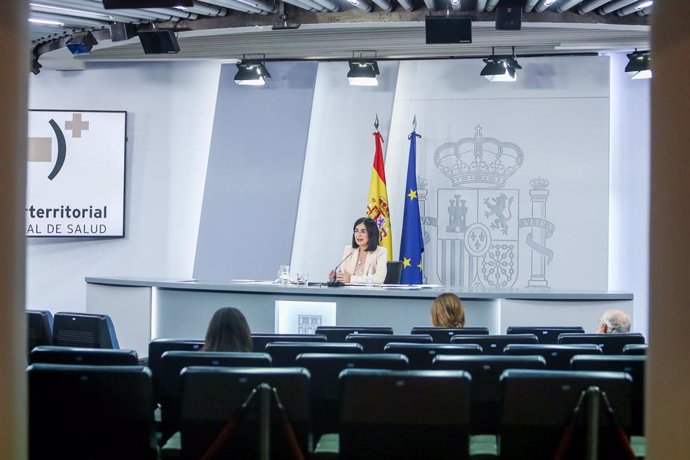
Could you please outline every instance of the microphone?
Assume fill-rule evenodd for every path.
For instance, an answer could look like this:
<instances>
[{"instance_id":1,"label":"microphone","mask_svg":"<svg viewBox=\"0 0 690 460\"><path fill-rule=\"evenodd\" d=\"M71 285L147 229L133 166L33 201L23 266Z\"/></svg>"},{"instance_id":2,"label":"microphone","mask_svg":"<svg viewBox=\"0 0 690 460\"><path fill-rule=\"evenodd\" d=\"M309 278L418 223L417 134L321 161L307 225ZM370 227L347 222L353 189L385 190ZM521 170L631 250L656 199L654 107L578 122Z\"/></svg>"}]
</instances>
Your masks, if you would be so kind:
<instances>
[{"instance_id":1,"label":"microphone","mask_svg":"<svg viewBox=\"0 0 690 460\"><path fill-rule=\"evenodd\" d=\"M341 287L345 285L343 282L336 279L332 279L334 280L330 280L325 284L329 287ZM350 252L334 269L333 271L336 276L337 276L337 269L350 257L351 257L354 252Z\"/></svg>"}]
</instances>

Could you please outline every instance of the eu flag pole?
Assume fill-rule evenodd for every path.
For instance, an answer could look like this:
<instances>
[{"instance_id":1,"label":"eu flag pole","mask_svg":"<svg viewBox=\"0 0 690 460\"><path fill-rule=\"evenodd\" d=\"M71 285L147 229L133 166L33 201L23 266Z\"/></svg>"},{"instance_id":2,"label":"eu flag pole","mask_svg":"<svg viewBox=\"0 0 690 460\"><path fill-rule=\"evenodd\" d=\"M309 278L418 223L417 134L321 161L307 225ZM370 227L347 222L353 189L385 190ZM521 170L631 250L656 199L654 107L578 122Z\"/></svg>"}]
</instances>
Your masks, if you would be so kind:
<instances>
[{"instance_id":1,"label":"eu flag pole","mask_svg":"<svg viewBox=\"0 0 690 460\"><path fill-rule=\"evenodd\" d=\"M421 136L416 133L416 118L415 118L413 130L408 138L410 142L409 157L405 195L405 201L401 241L400 258L403 264L401 279L401 284L419 284L423 283L422 272L422 254L424 250L419 205L417 194L416 169L416 139Z\"/></svg>"}]
</instances>

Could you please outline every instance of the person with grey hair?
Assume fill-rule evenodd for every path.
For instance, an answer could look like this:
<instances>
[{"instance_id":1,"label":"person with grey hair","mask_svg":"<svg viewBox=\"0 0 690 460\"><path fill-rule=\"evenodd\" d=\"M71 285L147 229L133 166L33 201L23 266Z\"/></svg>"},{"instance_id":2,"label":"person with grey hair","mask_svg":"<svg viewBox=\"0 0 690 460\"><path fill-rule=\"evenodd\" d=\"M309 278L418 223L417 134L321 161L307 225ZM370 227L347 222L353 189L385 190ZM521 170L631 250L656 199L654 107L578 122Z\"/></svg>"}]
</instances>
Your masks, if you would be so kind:
<instances>
[{"instance_id":1,"label":"person with grey hair","mask_svg":"<svg viewBox=\"0 0 690 460\"><path fill-rule=\"evenodd\" d=\"M612 309L604 312L599 320L598 333L629 333L631 324L629 316L621 310Z\"/></svg>"}]
</instances>

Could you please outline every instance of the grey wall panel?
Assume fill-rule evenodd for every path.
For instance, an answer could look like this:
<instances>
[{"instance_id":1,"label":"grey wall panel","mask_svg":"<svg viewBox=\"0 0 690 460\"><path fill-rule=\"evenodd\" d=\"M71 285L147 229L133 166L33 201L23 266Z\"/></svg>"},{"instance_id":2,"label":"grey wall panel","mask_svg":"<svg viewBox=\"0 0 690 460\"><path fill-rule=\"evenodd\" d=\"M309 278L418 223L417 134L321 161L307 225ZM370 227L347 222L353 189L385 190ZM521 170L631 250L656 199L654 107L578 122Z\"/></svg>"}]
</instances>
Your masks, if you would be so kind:
<instances>
[{"instance_id":1,"label":"grey wall panel","mask_svg":"<svg viewBox=\"0 0 690 460\"><path fill-rule=\"evenodd\" d=\"M221 72L201 218L194 271L194 278L211 280L234 278L275 279L278 266L290 262L316 74L317 62L287 62L282 63L269 63L268 69L272 77L264 87L237 86L233 80L236 69L234 65L224 65Z\"/></svg>"}]
</instances>

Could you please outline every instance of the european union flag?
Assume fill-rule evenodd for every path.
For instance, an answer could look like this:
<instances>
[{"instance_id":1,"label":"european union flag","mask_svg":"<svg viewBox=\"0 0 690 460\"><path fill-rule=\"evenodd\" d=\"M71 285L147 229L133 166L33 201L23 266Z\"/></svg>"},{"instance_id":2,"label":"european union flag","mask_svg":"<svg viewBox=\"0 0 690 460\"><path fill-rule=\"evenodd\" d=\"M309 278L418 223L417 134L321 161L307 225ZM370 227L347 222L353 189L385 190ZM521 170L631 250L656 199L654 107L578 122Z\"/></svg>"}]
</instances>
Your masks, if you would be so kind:
<instances>
[{"instance_id":1,"label":"european union flag","mask_svg":"<svg viewBox=\"0 0 690 460\"><path fill-rule=\"evenodd\" d=\"M422 277L422 254L424 249L419 206L417 194L416 169L416 138L421 136L414 131L409 136L410 144L408 168L405 195L405 200L401 242L400 257L403 264L401 279L401 284L420 284L423 282Z\"/></svg>"}]
</instances>

